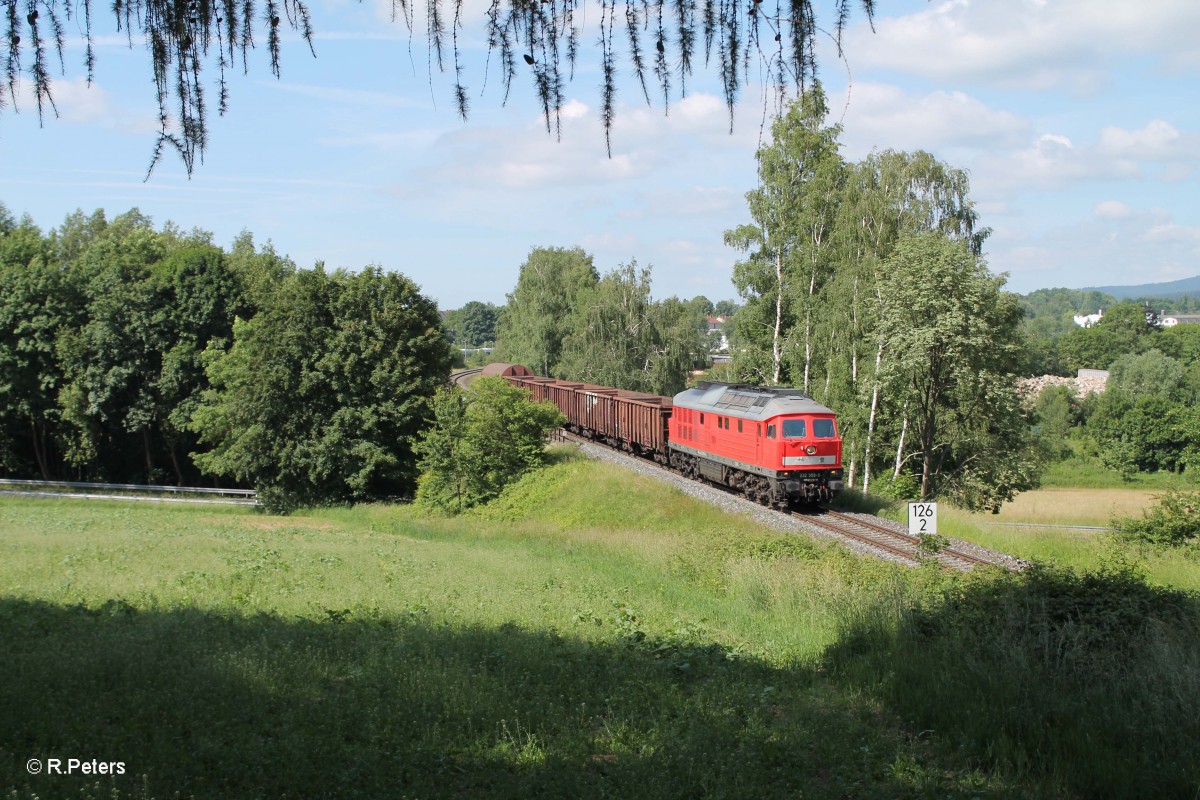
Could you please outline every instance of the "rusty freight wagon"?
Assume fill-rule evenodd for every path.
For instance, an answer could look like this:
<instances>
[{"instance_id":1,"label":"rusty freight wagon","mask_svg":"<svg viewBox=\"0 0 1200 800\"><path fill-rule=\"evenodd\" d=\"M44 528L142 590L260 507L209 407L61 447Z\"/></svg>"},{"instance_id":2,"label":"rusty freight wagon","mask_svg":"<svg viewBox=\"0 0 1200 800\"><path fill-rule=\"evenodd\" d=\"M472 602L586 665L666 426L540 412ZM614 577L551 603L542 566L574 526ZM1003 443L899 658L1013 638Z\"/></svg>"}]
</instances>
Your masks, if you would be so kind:
<instances>
[{"instance_id":1,"label":"rusty freight wagon","mask_svg":"<svg viewBox=\"0 0 1200 800\"><path fill-rule=\"evenodd\" d=\"M666 463L668 454L668 424L673 407L671 398L572 381L565 381L528 375L501 367L497 371L513 384L529 390L536 400L548 400L556 405L567 419L566 428L574 433L604 442L612 446Z\"/></svg>"}]
</instances>

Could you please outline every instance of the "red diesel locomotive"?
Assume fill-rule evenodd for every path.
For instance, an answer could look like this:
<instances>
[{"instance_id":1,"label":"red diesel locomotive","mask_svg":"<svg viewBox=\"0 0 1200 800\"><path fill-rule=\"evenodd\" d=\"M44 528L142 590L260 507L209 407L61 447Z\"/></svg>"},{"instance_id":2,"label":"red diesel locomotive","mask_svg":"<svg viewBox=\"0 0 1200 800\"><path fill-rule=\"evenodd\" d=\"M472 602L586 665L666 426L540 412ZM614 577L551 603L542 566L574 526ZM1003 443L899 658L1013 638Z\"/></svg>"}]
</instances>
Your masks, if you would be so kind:
<instances>
[{"instance_id":1,"label":"red diesel locomotive","mask_svg":"<svg viewBox=\"0 0 1200 800\"><path fill-rule=\"evenodd\" d=\"M842 449L834 412L797 389L773 387L760 387L707 381L674 396L674 411L669 420L670 464L685 474L738 488L757 501L772 505L824 502L843 489L841 457Z\"/></svg>"},{"instance_id":2,"label":"red diesel locomotive","mask_svg":"<svg viewBox=\"0 0 1200 800\"><path fill-rule=\"evenodd\" d=\"M835 413L799 390L705 381L670 398L583 383L534 376L520 365L491 365L484 374L495 374L530 391L536 400L550 400L565 414L567 430L674 467L685 475L738 489L757 502L775 506L826 501L842 489L842 448Z\"/></svg>"}]
</instances>

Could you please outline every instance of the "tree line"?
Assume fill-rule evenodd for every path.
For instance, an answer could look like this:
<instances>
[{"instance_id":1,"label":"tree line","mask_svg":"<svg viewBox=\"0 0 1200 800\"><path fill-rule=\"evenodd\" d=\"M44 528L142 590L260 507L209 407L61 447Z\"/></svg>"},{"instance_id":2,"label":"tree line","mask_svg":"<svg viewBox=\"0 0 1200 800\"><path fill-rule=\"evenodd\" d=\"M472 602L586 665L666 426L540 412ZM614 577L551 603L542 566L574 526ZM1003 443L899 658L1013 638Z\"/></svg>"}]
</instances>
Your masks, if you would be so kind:
<instances>
[{"instance_id":1,"label":"tree line","mask_svg":"<svg viewBox=\"0 0 1200 800\"><path fill-rule=\"evenodd\" d=\"M402 275L372 266L358 272L300 269L244 232L227 252L213 244L211 234L167 225L159 230L136 209L109 220L102 211L70 214L59 228L43 233L28 216L18 221L0 205L0 472L8 476L143 483L190 484L221 481L255 487L271 507L412 494L417 477L411 448L430 415L430 400L447 377L452 357L435 304Z\"/></svg>"},{"instance_id":2,"label":"tree line","mask_svg":"<svg viewBox=\"0 0 1200 800\"><path fill-rule=\"evenodd\" d=\"M1161 326L1157 313L1136 301L1107 306L1102 318L1090 328L1075 326L1056 337L1030 338L1035 355L1051 354L1067 367L1062 372L1072 372L1074 367L1108 370L1109 376L1104 393L1080 397L1066 386L1047 387L1036 400L1034 420L1040 444L1052 461L1077 456L1094 459L1129 478L1139 472L1178 472L1200 470L1200 325Z\"/></svg>"},{"instance_id":3,"label":"tree line","mask_svg":"<svg viewBox=\"0 0 1200 800\"><path fill-rule=\"evenodd\" d=\"M672 297L656 301L651 298L651 270L632 261L600 276L592 257L580 248L534 248L520 269L517 285L509 296L497 326L498 356L505 361L527 365L538 374L663 395L675 394L685 388L695 370L708 366L709 344L706 337L705 316L717 309L703 296L687 301Z\"/></svg>"}]
</instances>

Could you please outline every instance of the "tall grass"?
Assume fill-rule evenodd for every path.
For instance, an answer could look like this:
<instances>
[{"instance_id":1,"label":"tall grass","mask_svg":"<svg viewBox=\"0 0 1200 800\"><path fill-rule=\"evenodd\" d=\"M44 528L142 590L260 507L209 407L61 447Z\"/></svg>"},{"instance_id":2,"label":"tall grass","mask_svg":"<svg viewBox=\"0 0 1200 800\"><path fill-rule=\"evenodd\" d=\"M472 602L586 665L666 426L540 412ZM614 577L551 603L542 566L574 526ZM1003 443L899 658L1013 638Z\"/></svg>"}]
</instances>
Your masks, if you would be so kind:
<instances>
[{"instance_id":1,"label":"tall grass","mask_svg":"<svg viewBox=\"0 0 1200 800\"><path fill-rule=\"evenodd\" d=\"M856 559L835 547L767 529L610 466L561 455L554 465L470 516L448 519L387 505L322 510L283 518L245 512L32 500L0 502L0 797L211 798L270 797L1090 797L1100 784L1082 774L1087 764L1103 758L1110 786L1200 790L1189 724L1197 665L1195 607L1131 578L1110 593L1134 598L1114 628L1102 603L1048 618L1038 607L1075 608L1037 586L992 573L963 578ZM1115 714L1095 696L1102 690L1140 710L1115 728L1133 757L1121 767L1108 734L1067 745L1048 732L1066 710L1086 704ZM129 772L117 780L26 774L26 759L50 756L122 760ZM1151 776L1149 762L1163 757L1178 763L1166 780ZM1038 682L1015 720L1005 715L1028 681ZM1098 685L1078 669L1126 665ZM1179 710L1155 711L1182 692ZM1170 666L1175 683L1156 681ZM1161 743L1173 731L1179 747Z\"/></svg>"},{"instance_id":2,"label":"tall grass","mask_svg":"<svg viewBox=\"0 0 1200 800\"><path fill-rule=\"evenodd\" d=\"M828 653L829 668L923 729L953 741L986 771L1023 786L1031 794L1078 797L1195 797L1200 788L1200 608L1197 596L1149 587L1128 569L1082 575L1059 569L1035 568L1019 575L989 576L957 582L925 604L881 604L870 614L849 624L841 642Z\"/></svg>"}]
</instances>

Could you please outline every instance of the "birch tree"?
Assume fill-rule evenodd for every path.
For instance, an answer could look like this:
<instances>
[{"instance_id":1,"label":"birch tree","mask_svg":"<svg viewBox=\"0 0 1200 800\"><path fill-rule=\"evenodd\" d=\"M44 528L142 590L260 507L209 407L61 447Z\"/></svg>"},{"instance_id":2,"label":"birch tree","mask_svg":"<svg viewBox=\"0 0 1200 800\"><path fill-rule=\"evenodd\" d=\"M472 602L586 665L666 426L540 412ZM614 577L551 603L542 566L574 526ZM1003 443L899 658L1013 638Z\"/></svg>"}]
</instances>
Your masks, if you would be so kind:
<instances>
[{"instance_id":1,"label":"birch tree","mask_svg":"<svg viewBox=\"0 0 1200 800\"><path fill-rule=\"evenodd\" d=\"M827 104L819 84L795 101L772 126L772 143L758 150L759 186L745 195L754 222L726 231L725 244L747 253L747 258L734 266L734 285L747 303L735 319L742 340L763 346L769 341L770 362L757 368L763 380L775 384L797 379L789 368L792 364L806 388L811 375L813 323L817 294L832 269L827 249L834 234L835 213L845 165L838 152L839 126L826 126ZM803 356L791 352L800 344Z\"/></svg>"},{"instance_id":2,"label":"birch tree","mask_svg":"<svg viewBox=\"0 0 1200 800\"><path fill-rule=\"evenodd\" d=\"M966 241L954 241L939 233L923 233L903 238L887 261L883 291L890 300L880 321L880 334L890 355L881 376L892 397L909 401L908 423L921 459L921 499L945 492L965 507L996 509L1016 492L1032 485L1036 462L1024 437L1027 429L1015 391L1014 370L1020 356L1019 326L1022 315L1016 296L1002 290L1005 278L991 275Z\"/></svg>"}]
</instances>

